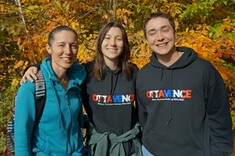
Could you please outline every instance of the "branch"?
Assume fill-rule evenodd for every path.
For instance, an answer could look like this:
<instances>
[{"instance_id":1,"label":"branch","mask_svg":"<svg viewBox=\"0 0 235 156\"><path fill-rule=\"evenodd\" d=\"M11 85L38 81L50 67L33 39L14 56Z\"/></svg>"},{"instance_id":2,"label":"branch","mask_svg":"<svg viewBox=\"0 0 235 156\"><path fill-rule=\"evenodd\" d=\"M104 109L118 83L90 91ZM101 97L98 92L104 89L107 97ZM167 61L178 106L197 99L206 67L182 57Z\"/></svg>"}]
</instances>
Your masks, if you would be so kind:
<instances>
[{"instance_id":1,"label":"branch","mask_svg":"<svg viewBox=\"0 0 235 156\"><path fill-rule=\"evenodd\" d=\"M26 24L22 9L21 5L20 0L15 0L16 5L17 5L19 10L19 14L21 18L24 25L25 30L26 34L26 39L29 40L30 40L29 34L29 30L28 32ZM35 64L35 60L34 62L35 58L34 60L35 56L35 55L33 51L31 51L32 55L32 58L30 60L31 64ZM31 49L30 46L31 48L31 44L29 44L29 49Z\"/></svg>"},{"instance_id":2,"label":"branch","mask_svg":"<svg viewBox=\"0 0 235 156\"><path fill-rule=\"evenodd\" d=\"M26 25L25 19L23 14L21 5L20 0L15 0L16 5L17 5L19 10L19 14L21 18L24 25L25 31L27 35L28 33L28 31Z\"/></svg>"}]
</instances>

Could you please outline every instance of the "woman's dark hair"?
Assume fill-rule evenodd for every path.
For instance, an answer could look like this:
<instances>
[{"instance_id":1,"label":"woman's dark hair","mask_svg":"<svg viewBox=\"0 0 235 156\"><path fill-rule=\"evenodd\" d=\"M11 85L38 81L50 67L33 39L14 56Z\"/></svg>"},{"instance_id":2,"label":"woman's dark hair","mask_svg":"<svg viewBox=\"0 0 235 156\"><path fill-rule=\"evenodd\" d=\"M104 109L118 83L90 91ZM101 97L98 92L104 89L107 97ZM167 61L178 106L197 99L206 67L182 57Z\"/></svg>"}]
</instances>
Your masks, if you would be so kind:
<instances>
[{"instance_id":1,"label":"woman's dark hair","mask_svg":"<svg viewBox=\"0 0 235 156\"><path fill-rule=\"evenodd\" d=\"M155 12L153 13L152 13L146 18L144 22L143 29L145 37L146 39L146 26L148 22L152 19L159 18L157 17L166 18L168 20L173 29L173 30L175 34L175 26L174 19L168 14L161 12Z\"/></svg>"},{"instance_id":2,"label":"woman's dark hair","mask_svg":"<svg viewBox=\"0 0 235 156\"><path fill-rule=\"evenodd\" d=\"M128 62L130 58L130 48L128 39L127 34L124 27L120 23L116 22L109 22L101 29L97 40L96 47L96 54L94 62L94 67L93 65L92 73L95 79L99 81L103 80L105 76L106 72L105 71L106 66L105 63L101 46L102 46L102 43L108 31L112 28L118 28L120 29L122 33L123 45L123 51L119 57L119 65L122 69L122 72L125 73L127 80L129 80L132 78L133 72L132 73L133 68L131 64Z\"/></svg>"},{"instance_id":3,"label":"woman's dark hair","mask_svg":"<svg viewBox=\"0 0 235 156\"><path fill-rule=\"evenodd\" d=\"M54 38L55 34L61 31L65 30L66 31L70 31L74 33L77 39L78 39L78 35L76 31L71 28L67 26L62 26L64 25L60 26L59 26L55 28L49 33L48 40L48 45L51 46L53 41L54 41Z\"/></svg>"}]
</instances>

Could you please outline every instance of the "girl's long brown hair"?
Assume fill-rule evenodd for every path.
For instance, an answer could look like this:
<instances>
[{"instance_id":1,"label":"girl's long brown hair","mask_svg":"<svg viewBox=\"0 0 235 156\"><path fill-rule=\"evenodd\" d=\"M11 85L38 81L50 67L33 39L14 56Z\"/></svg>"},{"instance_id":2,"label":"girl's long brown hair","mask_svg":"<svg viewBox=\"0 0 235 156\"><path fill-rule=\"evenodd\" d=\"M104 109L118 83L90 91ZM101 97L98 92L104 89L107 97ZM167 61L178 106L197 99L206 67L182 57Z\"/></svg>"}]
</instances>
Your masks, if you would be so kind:
<instances>
[{"instance_id":1,"label":"girl's long brown hair","mask_svg":"<svg viewBox=\"0 0 235 156\"><path fill-rule=\"evenodd\" d=\"M122 33L122 37L124 45L122 54L120 55L118 59L119 65L122 69L122 72L125 73L127 80L129 80L132 78L133 74L132 69L133 71L133 65L128 62L130 58L130 48L128 39L127 34L124 27L120 23L116 22L109 22L101 29L97 40L96 47L96 54L94 62L94 67L93 65L92 73L94 77L97 81L100 81L104 79L106 73L105 68L106 67L103 55L101 46L107 32L113 27L118 28L120 29Z\"/></svg>"}]
</instances>

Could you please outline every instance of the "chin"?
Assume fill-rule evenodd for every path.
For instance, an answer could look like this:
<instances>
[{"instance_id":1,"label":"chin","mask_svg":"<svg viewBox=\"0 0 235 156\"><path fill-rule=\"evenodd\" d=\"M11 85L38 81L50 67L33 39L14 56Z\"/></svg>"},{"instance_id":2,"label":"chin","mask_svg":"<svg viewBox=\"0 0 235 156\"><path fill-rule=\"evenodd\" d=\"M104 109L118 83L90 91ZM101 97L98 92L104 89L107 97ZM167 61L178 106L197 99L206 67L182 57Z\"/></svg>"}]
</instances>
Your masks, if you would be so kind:
<instances>
[{"instance_id":1,"label":"chin","mask_svg":"<svg viewBox=\"0 0 235 156\"><path fill-rule=\"evenodd\" d=\"M168 54L170 50L166 49L153 49L153 50L156 54L163 55Z\"/></svg>"},{"instance_id":2,"label":"chin","mask_svg":"<svg viewBox=\"0 0 235 156\"><path fill-rule=\"evenodd\" d=\"M70 68L72 65L73 64L65 64L67 65L62 65L63 68L66 69Z\"/></svg>"}]
</instances>

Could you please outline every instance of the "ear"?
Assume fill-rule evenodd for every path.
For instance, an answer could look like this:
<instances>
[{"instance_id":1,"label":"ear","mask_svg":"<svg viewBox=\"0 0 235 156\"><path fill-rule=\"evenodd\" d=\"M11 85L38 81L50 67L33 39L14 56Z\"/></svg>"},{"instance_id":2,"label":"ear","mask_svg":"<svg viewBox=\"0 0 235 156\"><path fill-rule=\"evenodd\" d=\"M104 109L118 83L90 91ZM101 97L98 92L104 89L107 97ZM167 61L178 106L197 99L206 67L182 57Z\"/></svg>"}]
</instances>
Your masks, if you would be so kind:
<instances>
[{"instance_id":1,"label":"ear","mask_svg":"<svg viewBox=\"0 0 235 156\"><path fill-rule=\"evenodd\" d=\"M47 53L51 55L52 51L51 53L51 48L48 43L47 45L46 43L46 51L49 52Z\"/></svg>"}]
</instances>

